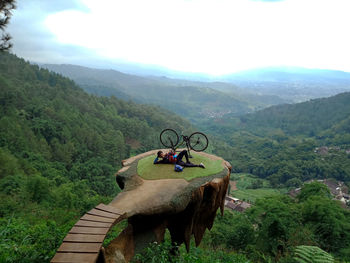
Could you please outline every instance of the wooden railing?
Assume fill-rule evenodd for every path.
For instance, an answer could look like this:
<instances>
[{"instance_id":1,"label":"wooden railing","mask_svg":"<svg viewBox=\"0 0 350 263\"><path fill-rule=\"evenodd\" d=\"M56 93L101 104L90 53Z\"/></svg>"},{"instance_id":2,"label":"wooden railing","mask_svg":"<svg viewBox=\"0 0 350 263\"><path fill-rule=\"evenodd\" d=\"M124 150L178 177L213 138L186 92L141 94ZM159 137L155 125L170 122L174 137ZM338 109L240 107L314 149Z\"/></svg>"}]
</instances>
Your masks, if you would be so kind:
<instances>
[{"instance_id":1,"label":"wooden railing","mask_svg":"<svg viewBox=\"0 0 350 263\"><path fill-rule=\"evenodd\" d=\"M66 262L75 263L95 263L97 260L104 240L111 227L124 219L125 213L114 207L102 204L100 204L81 217L79 221L75 224L64 239L63 242L52 259L50 263L68 263Z\"/></svg>"}]
</instances>

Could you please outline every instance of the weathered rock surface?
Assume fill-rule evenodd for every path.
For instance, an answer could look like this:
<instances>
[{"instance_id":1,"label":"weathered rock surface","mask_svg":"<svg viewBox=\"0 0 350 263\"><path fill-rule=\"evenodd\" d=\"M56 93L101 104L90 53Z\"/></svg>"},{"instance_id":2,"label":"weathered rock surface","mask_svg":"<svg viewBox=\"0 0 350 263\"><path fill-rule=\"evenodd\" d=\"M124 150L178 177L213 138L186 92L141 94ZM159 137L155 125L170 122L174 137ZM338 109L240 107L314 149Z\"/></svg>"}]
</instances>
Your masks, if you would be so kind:
<instances>
[{"instance_id":1,"label":"weathered rock surface","mask_svg":"<svg viewBox=\"0 0 350 263\"><path fill-rule=\"evenodd\" d=\"M106 262L129 262L135 254L139 253L151 242L155 241L159 242L163 241L166 228L170 233L172 241L178 244L185 243L187 250L189 250L190 239L193 234L196 245L199 245L206 229L211 229L215 218L217 209L220 208L222 214L224 210L224 201L229 182L231 167L229 163L218 157L204 153L197 153L208 158L208 162L221 159L222 172L208 176L195 178L190 181L183 179L169 179L147 180L142 179L137 173L137 167L138 161L150 155L155 155L158 150L154 150L131 158L127 160L123 161L123 168L117 172L116 177L117 183L123 190L109 205L125 211L128 219L128 225L118 237L104 250L104 254ZM199 174L203 168L185 168L188 169L198 169Z\"/></svg>"}]
</instances>

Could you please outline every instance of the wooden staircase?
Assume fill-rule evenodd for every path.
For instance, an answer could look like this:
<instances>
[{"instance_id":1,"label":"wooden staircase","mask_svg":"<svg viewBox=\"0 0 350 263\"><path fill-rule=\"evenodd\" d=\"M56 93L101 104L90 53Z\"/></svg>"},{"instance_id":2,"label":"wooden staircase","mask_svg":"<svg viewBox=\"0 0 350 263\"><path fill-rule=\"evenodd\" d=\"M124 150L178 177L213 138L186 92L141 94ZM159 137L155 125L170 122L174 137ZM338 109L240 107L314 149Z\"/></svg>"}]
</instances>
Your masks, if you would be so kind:
<instances>
[{"instance_id":1,"label":"wooden staircase","mask_svg":"<svg viewBox=\"0 0 350 263\"><path fill-rule=\"evenodd\" d=\"M64 239L63 242L50 262L55 263L95 263L98 259L101 247L104 240L111 227L123 220L125 213L114 207L102 204L100 204L85 214L80 219L72 228Z\"/></svg>"}]
</instances>

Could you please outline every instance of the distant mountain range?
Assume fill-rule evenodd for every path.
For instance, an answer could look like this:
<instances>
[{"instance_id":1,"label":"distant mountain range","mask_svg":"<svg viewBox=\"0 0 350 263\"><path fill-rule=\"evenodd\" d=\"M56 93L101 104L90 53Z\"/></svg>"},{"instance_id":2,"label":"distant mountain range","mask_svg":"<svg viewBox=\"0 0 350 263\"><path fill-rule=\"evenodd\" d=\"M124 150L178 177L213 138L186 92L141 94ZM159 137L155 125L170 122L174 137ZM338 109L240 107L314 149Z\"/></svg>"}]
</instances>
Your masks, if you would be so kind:
<instances>
[{"instance_id":1,"label":"distant mountain range","mask_svg":"<svg viewBox=\"0 0 350 263\"><path fill-rule=\"evenodd\" d=\"M191 120L214 118L222 116L226 114L232 114L236 116L244 114L273 105L289 102L274 95L257 95L228 83L212 82L204 82L175 79L164 77L149 77L132 75L113 70L107 70L95 69L73 65L61 65L47 64L41 66L72 79L85 90L91 93L105 96L109 96L113 95L122 99L131 100L141 103L155 104L161 106L177 113Z\"/></svg>"},{"instance_id":2,"label":"distant mountain range","mask_svg":"<svg viewBox=\"0 0 350 263\"><path fill-rule=\"evenodd\" d=\"M344 81L344 83L350 83L350 73L342 71L331 70L321 69L310 69L295 67L268 67L270 68L265 68L250 70L243 71L233 74L222 77L225 81L229 80L233 81L237 80L256 81L268 81L291 82L300 81L315 82L319 82L320 81L332 83L335 80L340 81Z\"/></svg>"},{"instance_id":3,"label":"distant mountain range","mask_svg":"<svg viewBox=\"0 0 350 263\"><path fill-rule=\"evenodd\" d=\"M81 85L85 85L85 89L91 92L97 92L98 94L105 95L112 93L121 98L145 101L143 98L138 98L140 94L138 89L136 95L133 89L125 92L126 86L134 85L153 86L183 86L214 89L225 93L229 93L233 98L248 103L249 110L254 110L277 104L301 102L311 99L332 96L343 92L350 91L350 73L341 71L321 69L309 69L297 67L273 67L242 71L232 74L221 76L212 76L196 73L186 73L164 69L157 67L123 64L117 65L120 71L112 70L98 70L89 68L70 65L52 65L42 65L49 69L69 77L73 79ZM103 92L100 87L98 91L91 85L100 85L102 81L104 84ZM127 74L120 72L127 72Z\"/></svg>"},{"instance_id":4,"label":"distant mountain range","mask_svg":"<svg viewBox=\"0 0 350 263\"><path fill-rule=\"evenodd\" d=\"M275 95L287 100L295 102L301 102L311 99L332 96L346 91L350 91L350 73L341 71L317 69L309 69L293 67L283 67L279 68L267 68L244 71L221 77L220 80L231 83L241 88L248 89L256 92L259 94L264 94Z\"/></svg>"}]
</instances>

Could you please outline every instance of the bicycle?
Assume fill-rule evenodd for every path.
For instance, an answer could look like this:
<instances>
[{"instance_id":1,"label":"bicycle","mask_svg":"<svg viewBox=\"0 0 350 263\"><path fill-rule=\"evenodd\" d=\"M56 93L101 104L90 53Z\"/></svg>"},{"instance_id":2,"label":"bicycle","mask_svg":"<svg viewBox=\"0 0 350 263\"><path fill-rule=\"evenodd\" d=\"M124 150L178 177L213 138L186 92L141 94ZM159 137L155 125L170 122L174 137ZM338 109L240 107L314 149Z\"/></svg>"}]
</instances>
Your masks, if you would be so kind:
<instances>
[{"instance_id":1,"label":"bicycle","mask_svg":"<svg viewBox=\"0 0 350 263\"><path fill-rule=\"evenodd\" d=\"M188 136L181 134L182 143L179 143L179 136L177 132L175 130L171 129L164 129L160 134L160 140L163 145L168 148L170 148L175 152L177 147L178 148L185 143L190 157L190 149L195 150L193 151L199 152L204 151L208 146L209 141L207 137L204 133L200 132L195 132Z\"/></svg>"}]
</instances>

